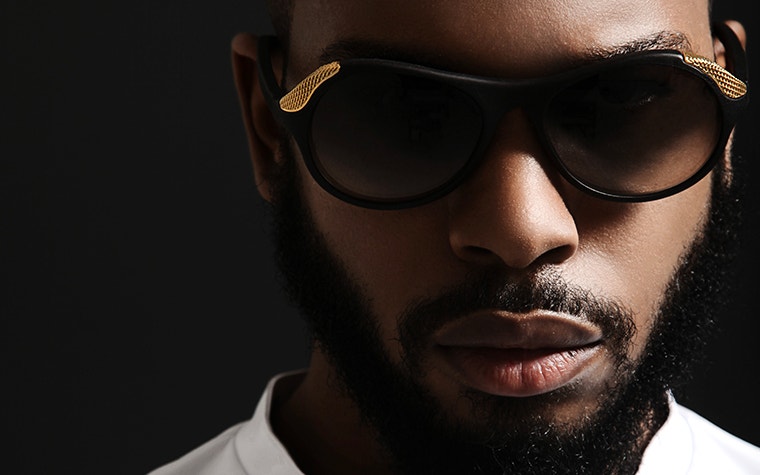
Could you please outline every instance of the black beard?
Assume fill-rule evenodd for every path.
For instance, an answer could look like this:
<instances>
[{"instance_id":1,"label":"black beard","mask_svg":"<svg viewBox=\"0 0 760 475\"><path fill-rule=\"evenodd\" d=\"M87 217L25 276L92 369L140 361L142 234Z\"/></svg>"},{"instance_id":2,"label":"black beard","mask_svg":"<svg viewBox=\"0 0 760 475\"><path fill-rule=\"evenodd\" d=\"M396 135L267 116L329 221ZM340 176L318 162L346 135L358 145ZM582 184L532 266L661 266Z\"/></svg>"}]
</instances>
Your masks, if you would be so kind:
<instances>
[{"instance_id":1,"label":"black beard","mask_svg":"<svg viewBox=\"0 0 760 475\"><path fill-rule=\"evenodd\" d=\"M531 281L509 286L496 271L486 272L428 302L418 302L399 318L400 341L405 355L404 366L393 364L384 350L375 318L365 297L340 262L327 247L300 196L295 161L287 146L283 146L285 160L275 187L274 228L278 262L288 296L300 308L315 341L336 370L343 390L352 398L394 460L394 471L410 474L635 474L648 443L668 417L668 391L685 384L712 330L714 311L723 303L726 272L735 247L739 213L734 187L725 187L718 172L713 178L713 196L708 220L703 231L683 257L668 287L645 349L637 361L627 360L626 349L635 331L630 314L622 305L601 299L565 283L550 273L537 274ZM602 329L606 339L616 342L617 373L599 410L574 424L556 425L543 419L540 411L563 397L562 390L530 398L502 398L473 391L462 395L470 399L479 424L452 422L435 398L418 382L421 374L419 350L433 329L468 310L486 307L520 312L537 307L583 315Z\"/></svg>"}]
</instances>

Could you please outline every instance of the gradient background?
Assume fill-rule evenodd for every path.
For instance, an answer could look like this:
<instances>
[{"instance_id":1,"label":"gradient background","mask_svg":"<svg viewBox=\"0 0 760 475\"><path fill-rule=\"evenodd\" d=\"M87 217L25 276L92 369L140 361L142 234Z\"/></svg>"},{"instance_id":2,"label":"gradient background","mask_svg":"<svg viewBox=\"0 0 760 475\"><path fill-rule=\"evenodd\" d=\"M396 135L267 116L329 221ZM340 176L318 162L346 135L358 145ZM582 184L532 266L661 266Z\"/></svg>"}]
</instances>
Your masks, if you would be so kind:
<instances>
[{"instance_id":1,"label":"gradient background","mask_svg":"<svg viewBox=\"0 0 760 475\"><path fill-rule=\"evenodd\" d=\"M246 143L230 69L230 39L238 31L271 32L261 1L225 0L210 2L5 1L0 8L0 268L5 281L2 288L4 425L12 440L2 463L5 473L139 474L178 457L233 424L250 417L264 385L273 374L306 365L306 338L300 319L279 292L263 205L253 187ZM758 318L756 308L755 274L760 253L753 238L760 222L760 199L750 185L742 258L738 261L733 303L723 310L722 332L710 348L709 361L678 399L730 431L760 446ZM738 168L753 184L760 176L757 100L738 129L736 147L747 163ZM759 76L760 26L749 1L718 1L716 18L741 18L749 31L752 74Z\"/></svg>"}]
</instances>

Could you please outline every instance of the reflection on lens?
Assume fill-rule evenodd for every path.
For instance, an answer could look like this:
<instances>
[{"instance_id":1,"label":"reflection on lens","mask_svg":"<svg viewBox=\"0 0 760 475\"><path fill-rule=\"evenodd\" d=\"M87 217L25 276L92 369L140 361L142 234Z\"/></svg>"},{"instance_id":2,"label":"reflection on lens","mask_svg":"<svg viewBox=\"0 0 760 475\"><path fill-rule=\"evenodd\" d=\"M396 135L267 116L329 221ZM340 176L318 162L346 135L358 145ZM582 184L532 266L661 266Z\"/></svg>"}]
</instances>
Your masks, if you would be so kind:
<instances>
[{"instance_id":1,"label":"reflection on lens","mask_svg":"<svg viewBox=\"0 0 760 475\"><path fill-rule=\"evenodd\" d=\"M711 156L719 138L720 126L719 106L715 95L704 80L689 72L665 65L623 67L579 81L561 92L553 99L545 118L545 125L551 144L564 165L579 180L595 189L612 193L632 195L658 192L680 184L695 175Z\"/></svg>"},{"instance_id":2,"label":"reflection on lens","mask_svg":"<svg viewBox=\"0 0 760 475\"><path fill-rule=\"evenodd\" d=\"M312 122L312 154L323 176L339 189L356 197L378 201L408 199L427 193L445 184L465 166L480 136L481 120L478 106L460 91L433 80L384 72L353 74L335 82L321 99Z\"/></svg>"}]
</instances>

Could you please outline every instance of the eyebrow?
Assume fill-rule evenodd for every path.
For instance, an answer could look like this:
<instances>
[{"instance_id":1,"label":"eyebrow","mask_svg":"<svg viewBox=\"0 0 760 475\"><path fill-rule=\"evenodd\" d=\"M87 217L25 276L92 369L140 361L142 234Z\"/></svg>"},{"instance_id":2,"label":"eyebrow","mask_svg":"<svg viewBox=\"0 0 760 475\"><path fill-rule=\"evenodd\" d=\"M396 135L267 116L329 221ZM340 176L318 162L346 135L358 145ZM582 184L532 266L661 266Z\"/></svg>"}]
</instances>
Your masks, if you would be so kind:
<instances>
[{"instance_id":1,"label":"eyebrow","mask_svg":"<svg viewBox=\"0 0 760 475\"><path fill-rule=\"evenodd\" d=\"M652 35L609 47L590 48L591 56L601 59L609 58L621 55L644 51L670 49L686 53L692 52L692 47L691 43L686 35L680 32L672 31L661 31Z\"/></svg>"},{"instance_id":2,"label":"eyebrow","mask_svg":"<svg viewBox=\"0 0 760 475\"><path fill-rule=\"evenodd\" d=\"M431 65L440 54L433 55L422 52L399 48L395 46L375 41L355 38L339 40L326 46L323 50L320 56L320 63L324 64L335 61L341 61L349 59L359 58L385 59Z\"/></svg>"},{"instance_id":3,"label":"eyebrow","mask_svg":"<svg viewBox=\"0 0 760 475\"><path fill-rule=\"evenodd\" d=\"M355 38L337 40L326 46L320 56L320 64L356 58L367 58L386 59L414 63L436 68L447 69L447 60L444 53L429 53L412 49L400 48L390 44L370 40ZM687 36L680 32L663 30L644 37L639 38L619 44L605 47L599 46L588 48L585 52L574 58L569 58L570 67L598 60L606 59L637 52L655 50L676 50L682 52L692 52L692 46Z\"/></svg>"}]
</instances>

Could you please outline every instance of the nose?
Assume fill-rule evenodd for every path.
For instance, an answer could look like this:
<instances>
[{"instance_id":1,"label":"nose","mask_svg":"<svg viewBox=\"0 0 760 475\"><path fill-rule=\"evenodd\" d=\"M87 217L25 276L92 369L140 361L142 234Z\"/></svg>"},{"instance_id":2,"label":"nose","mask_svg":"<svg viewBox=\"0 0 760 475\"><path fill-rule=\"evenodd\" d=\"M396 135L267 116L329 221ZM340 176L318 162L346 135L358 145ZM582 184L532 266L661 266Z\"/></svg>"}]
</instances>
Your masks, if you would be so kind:
<instances>
[{"instance_id":1,"label":"nose","mask_svg":"<svg viewBox=\"0 0 760 475\"><path fill-rule=\"evenodd\" d=\"M449 239L451 248L460 259L478 265L502 264L514 269L527 269L533 266L560 263L574 255L578 247L578 233L575 221L562 195L570 191L569 186L551 166L525 114L517 109L506 114L478 169L449 197Z\"/></svg>"}]
</instances>

